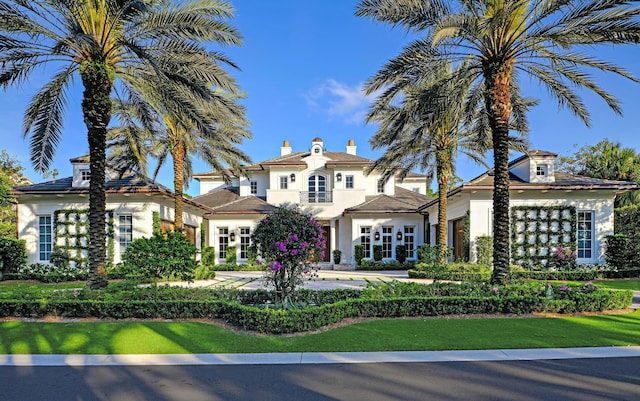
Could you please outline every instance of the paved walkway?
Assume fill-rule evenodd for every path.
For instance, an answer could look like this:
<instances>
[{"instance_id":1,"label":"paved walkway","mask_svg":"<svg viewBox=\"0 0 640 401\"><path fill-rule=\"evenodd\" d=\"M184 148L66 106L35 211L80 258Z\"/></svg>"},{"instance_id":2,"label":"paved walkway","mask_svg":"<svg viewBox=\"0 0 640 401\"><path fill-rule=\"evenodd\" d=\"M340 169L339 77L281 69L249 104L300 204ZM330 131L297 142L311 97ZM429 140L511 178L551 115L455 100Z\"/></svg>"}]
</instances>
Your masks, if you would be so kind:
<instances>
[{"instance_id":1,"label":"paved walkway","mask_svg":"<svg viewBox=\"0 0 640 401\"><path fill-rule=\"evenodd\" d=\"M303 353L216 354L132 354L110 355L0 355L0 366L103 366L126 365L234 365L257 364L341 364L364 363L415 362L440 362L534 360L629 357L640 357L640 345L627 347L601 347L545 349L479 350L434 351L366 352ZM368 283L377 283L395 280L429 283L429 280L416 280L408 278L406 271L345 271L319 270L317 278L305 281L304 289L363 288ZM215 279L198 281L193 283L172 282L171 285L249 289L264 288L261 272L217 272ZM632 308L640 309L640 291L635 291Z\"/></svg>"}]
</instances>

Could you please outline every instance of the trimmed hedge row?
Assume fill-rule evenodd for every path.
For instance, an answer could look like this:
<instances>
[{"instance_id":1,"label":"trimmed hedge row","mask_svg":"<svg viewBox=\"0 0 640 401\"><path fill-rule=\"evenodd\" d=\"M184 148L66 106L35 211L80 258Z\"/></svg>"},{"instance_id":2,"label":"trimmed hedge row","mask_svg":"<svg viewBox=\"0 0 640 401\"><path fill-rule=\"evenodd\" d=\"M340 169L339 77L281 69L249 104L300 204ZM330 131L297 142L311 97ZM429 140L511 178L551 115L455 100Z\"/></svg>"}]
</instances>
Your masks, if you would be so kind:
<instances>
[{"instance_id":1,"label":"trimmed hedge row","mask_svg":"<svg viewBox=\"0 0 640 401\"><path fill-rule=\"evenodd\" d=\"M165 318L169 319L188 318L221 318L233 325L246 329L266 333L290 333L310 330L338 322L344 318L369 317L435 316L449 314L494 313L513 313L520 314L538 311L571 312L613 310L629 308L634 292L601 289L596 292L577 294L571 299L549 299L534 295L520 296L462 297L458 296L436 297L409 297L386 299L360 299L350 298L319 306L293 310L271 309L264 305L260 307L243 305L223 299L141 300L92 300L78 299L0 300L0 316L39 317L50 315L69 317L90 317L124 319L129 318Z\"/></svg>"},{"instance_id":2,"label":"trimmed hedge row","mask_svg":"<svg viewBox=\"0 0 640 401\"><path fill-rule=\"evenodd\" d=\"M512 279L558 280L571 281L586 281L598 279L633 278L640 277L640 268L633 268L614 271L578 270L554 271L515 271L511 273ZM442 280L461 281L489 281L491 277L490 273L473 273L454 271L447 271L431 272L419 270L408 270L408 276L412 278Z\"/></svg>"}]
</instances>

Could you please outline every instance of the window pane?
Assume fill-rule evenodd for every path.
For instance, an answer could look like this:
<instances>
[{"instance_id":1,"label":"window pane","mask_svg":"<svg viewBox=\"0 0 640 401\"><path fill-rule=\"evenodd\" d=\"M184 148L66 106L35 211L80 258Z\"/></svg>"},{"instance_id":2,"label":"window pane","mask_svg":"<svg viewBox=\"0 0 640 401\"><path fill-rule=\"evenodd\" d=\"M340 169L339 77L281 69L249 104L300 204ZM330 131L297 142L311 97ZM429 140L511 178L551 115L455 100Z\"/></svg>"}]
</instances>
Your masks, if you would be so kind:
<instances>
[{"instance_id":1,"label":"window pane","mask_svg":"<svg viewBox=\"0 0 640 401\"><path fill-rule=\"evenodd\" d=\"M363 246L364 250L364 258L371 258L371 227L361 227L361 233L360 242Z\"/></svg>"}]
</instances>

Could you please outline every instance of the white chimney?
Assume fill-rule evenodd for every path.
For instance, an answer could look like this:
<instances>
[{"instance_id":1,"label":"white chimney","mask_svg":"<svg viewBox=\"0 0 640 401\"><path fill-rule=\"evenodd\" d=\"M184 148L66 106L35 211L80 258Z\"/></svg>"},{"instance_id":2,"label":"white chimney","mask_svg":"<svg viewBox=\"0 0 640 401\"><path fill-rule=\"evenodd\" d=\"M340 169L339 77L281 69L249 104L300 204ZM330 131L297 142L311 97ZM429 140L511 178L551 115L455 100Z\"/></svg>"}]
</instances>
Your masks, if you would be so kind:
<instances>
[{"instance_id":1,"label":"white chimney","mask_svg":"<svg viewBox=\"0 0 640 401\"><path fill-rule=\"evenodd\" d=\"M288 140L284 140L283 145L280 149L281 149L281 156L283 156L288 155L292 153L292 149L289 145L289 144Z\"/></svg>"},{"instance_id":2,"label":"white chimney","mask_svg":"<svg viewBox=\"0 0 640 401\"><path fill-rule=\"evenodd\" d=\"M353 139L349 139L348 144L346 147L346 152L347 154L356 155L356 147Z\"/></svg>"}]
</instances>

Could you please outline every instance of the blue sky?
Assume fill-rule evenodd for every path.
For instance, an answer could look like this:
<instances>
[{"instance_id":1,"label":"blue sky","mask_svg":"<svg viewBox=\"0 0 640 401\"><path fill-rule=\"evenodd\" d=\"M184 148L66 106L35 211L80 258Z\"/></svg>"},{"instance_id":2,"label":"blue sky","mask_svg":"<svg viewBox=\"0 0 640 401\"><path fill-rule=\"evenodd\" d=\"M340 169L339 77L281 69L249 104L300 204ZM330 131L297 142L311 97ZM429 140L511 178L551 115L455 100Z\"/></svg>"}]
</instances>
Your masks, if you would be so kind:
<instances>
[{"instance_id":1,"label":"blue sky","mask_svg":"<svg viewBox=\"0 0 640 401\"><path fill-rule=\"evenodd\" d=\"M309 149L313 137L321 136L328 151L344 151L348 139L355 139L358 154L375 160L382 152L371 150L368 141L375 130L375 126L365 126L363 120L372 99L365 98L360 90L363 83L388 60L396 55L411 38L403 30L353 16L357 0L230 0L236 10L235 19L231 21L244 36L244 46L222 49L242 70L232 72L248 96L244 102L254 137L240 146L255 162L278 156L283 140L287 139L295 152ZM523 94L541 99L541 104L528 115L531 125L530 140L532 147L566 155L585 145L592 145L605 138L640 151L640 108L638 104L640 85L611 75L596 75L599 83L622 101L624 117L617 116L600 99L589 93L584 93L584 99L591 113L591 129L566 110L560 108L538 84L522 77ZM19 159L27 176L37 182L45 181L42 175L33 171L29 161L29 138L22 138L22 117L29 99L54 71L45 71L34 75L23 87L10 89L0 95L0 136L7 139L0 147ZM88 153L86 134L80 111L82 87L79 78L70 94L63 135L52 166L59 171L59 178L71 175L69 159ZM621 65L640 77L640 47L597 48L597 55ZM466 181L486 170L461 157L457 163L457 174ZM172 188L172 172L168 166L161 171L159 182ZM187 192L193 195L199 194L198 182L193 181ZM206 164L196 161L195 172L210 171Z\"/></svg>"}]
</instances>

